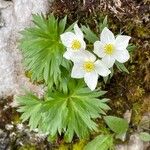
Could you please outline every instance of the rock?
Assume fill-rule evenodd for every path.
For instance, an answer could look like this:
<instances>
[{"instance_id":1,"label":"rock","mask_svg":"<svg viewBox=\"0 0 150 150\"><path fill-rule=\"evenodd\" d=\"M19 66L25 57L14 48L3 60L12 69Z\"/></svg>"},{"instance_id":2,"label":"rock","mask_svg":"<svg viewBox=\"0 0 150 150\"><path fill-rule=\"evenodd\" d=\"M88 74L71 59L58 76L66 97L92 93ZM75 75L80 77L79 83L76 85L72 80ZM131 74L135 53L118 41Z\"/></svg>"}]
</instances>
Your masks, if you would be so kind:
<instances>
[{"instance_id":1,"label":"rock","mask_svg":"<svg viewBox=\"0 0 150 150\"><path fill-rule=\"evenodd\" d=\"M124 119L126 119L128 123L129 124L131 120L132 110L127 110L124 115ZM119 138L123 141L127 140L126 139L126 133L125 133Z\"/></svg>"},{"instance_id":2,"label":"rock","mask_svg":"<svg viewBox=\"0 0 150 150\"><path fill-rule=\"evenodd\" d=\"M5 129L9 131L13 130L14 126L11 124L6 124L5 127Z\"/></svg>"},{"instance_id":3,"label":"rock","mask_svg":"<svg viewBox=\"0 0 150 150\"><path fill-rule=\"evenodd\" d=\"M127 148L127 144L118 144L115 149L118 150L129 150Z\"/></svg>"},{"instance_id":4,"label":"rock","mask_svg":"<svg viewBox=\"0 0 150 150\"><path fill-rule=\"evenodd\" d=\"M144 142L140 139L138 134L136 133L135 133L131 135L128 143L124 144L119 144L116 146L116 150L150 150L148 148L150 145L150 143L146 142Z\"/></svg>"},{"instance_id":5,"label":"rock","mask_svg":"<svg viewBox=\"0 0 150 150\"><path fill-rule=\"evenodd\" d=\"M7 133L6 133L2 130L0 128L0 150L6 150L8 148L9 144L9 138L7 138Z\"/></svg>"},{"instance_id":6,"label":"rock","mask_svg":"<svg viewBox=\"0 0 150 150\"><path fill-rule=\"evenodd\" d=\"M16 86L15 78L14 73L15 70L14 69L15 66L14 65L13 59L10 54L6 51L5 50L1 50L0 53L0 76L1 74L0 79L0 95L10 94L11 95L14 91L14 86Z\"/></svg>"},{"instance_id":7,"label":"rock","mask_svg":"<svg viewBox=\"0 0 150 150\"><path fill-rule=\"evenodd\" d=\"M25 88L29 90L31 90L42 95L44 90L43 91L43 86L39 86L33 85L25 75L24 73L24 69L21 62L22 60L22 56L20 52L17 47L18 45L18 41L20 37L19 31L24 29L26 27L31 25L32 14L37 13L41 13L41 11L44 15L49 9L49 0L16 0L8 1L0 0L0 98L6 98L9 96L22 93L21 88Z\"/></svg>"},{"instance_id":8,"label":"rock","mask_svg":"<svg viewBox=\"0 0 150 150\"><path fill-rule=\"evenodd\" d=\"M134 133L136 134L131 135L130 138L128 146L128 150L144 150L144 142L142 141L141 140L138 135L139 134Z\"/></svg>"}]
</instances>

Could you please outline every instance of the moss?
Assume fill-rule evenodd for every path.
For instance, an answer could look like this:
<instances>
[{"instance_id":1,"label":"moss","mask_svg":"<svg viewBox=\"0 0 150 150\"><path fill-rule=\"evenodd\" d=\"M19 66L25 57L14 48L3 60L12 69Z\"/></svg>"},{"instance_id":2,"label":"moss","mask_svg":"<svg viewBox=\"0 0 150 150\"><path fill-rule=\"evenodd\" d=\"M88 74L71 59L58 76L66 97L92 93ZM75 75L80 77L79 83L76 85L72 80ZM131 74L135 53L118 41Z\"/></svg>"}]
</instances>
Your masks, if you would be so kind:
<instances>
[{"instance_id":1,"label":"moss","mask_svg":"<svg viewBox=\"0 0 150 150\"><path fill-rule=\"evenodd\" d=\"M138 37L143 38L149 38L150 32L150 30L147 28L143 26L137 26L135 30L136 30L136 33Z\"/></svg>"},{"instance_id":2,"label":"moss","mask_svg":"<svg viewBox=\"0 0 150 150\"><path fill-rule=\"evenodd\" d=\"M37 150L35 146L33 145L25 145L21 147L17 150Z\"/></svg>"},{"instance_id":3,"label":"moss","mask_svg":"<svg viewBox=\"0 0 150 150\"><path fill-rule=\"evenodd\" d=\"M134 126L138 126L138 125L140 122L142 118L141 111L142 113L141 109L142 111L140 104L139 103L135 103L133 106L132 113L132 125Z\"/></svg>"},{"instance_id":4,"label":"moss","mask_svg":"<svg viewBox=\"0 0 150 150\"><path fill-rule=\"evenodd\" d=\"M73 145L73 150L83 150L84 146L86 145L87 141L83 140L82 140L78 142Z\"/></svg>"},{"instance_id":5,"label":"moss","mask_svg":"<svg viewBox=\"0 0 150 150\"><path fill-rule=\"evenodd\" d=\"M17 124L21 123L20 115L17 113L16 114L12 116L12 120L14 123L14 124L18 125Z\"/></svg>"},{"instance_id":6,"label":"moss","mask_svg":"<svg viewBox=\"0 0 150 150\"><path fill-rule=\"evenodd\" d=\"M66 144L61 144L58 149L59 150L69 150L69 146Z\"/></svg>"}]
</instances>

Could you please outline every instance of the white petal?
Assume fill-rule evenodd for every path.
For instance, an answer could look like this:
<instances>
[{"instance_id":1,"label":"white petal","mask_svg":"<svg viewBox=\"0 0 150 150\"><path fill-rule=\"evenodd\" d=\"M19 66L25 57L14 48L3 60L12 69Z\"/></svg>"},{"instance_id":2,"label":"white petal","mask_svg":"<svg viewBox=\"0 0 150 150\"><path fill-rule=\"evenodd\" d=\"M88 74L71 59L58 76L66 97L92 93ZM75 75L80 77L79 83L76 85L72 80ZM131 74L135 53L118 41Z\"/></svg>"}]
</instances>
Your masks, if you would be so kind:
<instances>
[{"instance_id":1,"label":"white petal","mask_svg":"<svg viewBox=\"0 0 150 150\"><path fill-rule=\"evenodd\" d=\"M121 49L126 49L128 45L129 41L131 38L130 36L120 35L119 34L116 38L116 48L120 50L120 49L123 50Z\"/></svg>"},{"instance_id":2,"label":"white petal","mask_svg":"<svg viewBox=\"0 0 150 150\"><path fill-rule=\"evenodd\" d=\"M72 54L71 56L71 60L74 62L83 62L85 57L85 52L84 51L86 50L82 50L76 51L70 50Z\"/></svg>"},{"instance_id":3,"label":"white petal","mask_svg":"<svg viewBox=\"0 0 150 150\"><path fill-rule=\"evenodd\" d=\"M80 50L85 50L86 46L86 44L84 40L80 39L79 41L81 42L81 46Z\"/></svg>"},{"instance_id":4,"label":"white petal","mask_svg":"<svg viewBox=\"0 0 150 150\"><path fill-rule=\"evenodd\" d=\"M105 27L101 33L100 38L102 43L106 43L104 44L110 43L114 43L115 42L115 38L113 33L106 27Z\"/></svg>"},{"instance_id":5,"label":"white petal","mask_svg":"<svg viewBox=\"0 0 150 150\"><path fill-rule=\"evenodd\" d=\"M105 54L103 49L104 45L102 42L98 41L97 40L94 44L94 53L96 54L101 58L105 56L107 54Z\"/></svg>"},{"instance_id":6,"label":"white petal","mask_svg":"<svg viewBox=\"0 0 150 150\"><path fill-rule=\"evenodd\" d=\"M74 65L72 69L71 76L73 78L83 78L84 77L84 73L85 73L83 69L82 64L78 63L74 63Z\"/></svg>"},{"instance_id":7,"label":"white petal","mask_svg":"<svg viewBox=\"0 0 150 150\"><path fill-rule=\"evenodd\" d=\"M96 71L98 74L104 77L108 76L111 72L108 68L109 67L105 67L107 66L100 60L97 60L95 63Z\"/></svg>"},{"instance_id":8,"label":"white petal","mask_svg":"<svg viewBox=\"0 0 150 150\"><path fill-rule=\"evenodd\" d=\"M81 39L85 38L84 37L83 33L77 24L74 25L74 29L76 36L77 36Z\"/></svg>"},{"instance_id":9,"label":"white petal","mask_svg":"<svg viewBox=\"0 0 150 150\"><path fill-rule=\"evenodd\" d=\"M94 71L95 72L87 73L85 74L84 79L84 80L87 85L92 91L96 88L98 79L98 74Z\"/></svg>"},{"instance_id":10,"label":"white petal","mask_svg":"<svg viewBox=\"0 0 150 150\"><path fill-rule=\"evenodd\" d=\"M124 49L126 50L120 50L116 51L115 58L118 62L123 63L129 60L130 56L128 50Z\"/></svg>"},{"instance_id":11,"label":"white petal","mask_svg":"<svg viewBox=\"0 0 150 150\"><path fill-rule=\"evenodd\" d=\"M90 52L86 50L84 50L82 55L84 56L84 60L86 61L90 61L94 62L96 59L95 55L94 55Z\"/></svg>"},{"instance_id":12,"label":"white petal","mask_svg":"<svg viewBox=\"0 0 150 150\"><path fill-rule=\"evenodd\" d=\"M88 51L86 50L84 50L74 51L68 48L67 50L67 54L63 54L68 56L67 57L66 59L69 59L76 63L88 61L90 61L94 62L96 59L95 55L94 55Z\"/></svg>"},{"instance_id":13,"label":"white petal","mask_svg":"<svg viewBox=\"0 0 150 150\"><path fill-rule=\"evenodd\" d=\"M67 47L71 47L71 44L74 38L75 39L76 38L75 34L71 32L67 32L62 34L61 33L60 37L63 44L64 45Z\"/></svg>"},{"instance_id":14,"label":"white petal","mask_svg":"<svg viewBox=\"0 0 150 150\"><path fill-rule=\"evenodd\" d=\"M64 53L63 57L69 60L71 60L71 59L73 56L73 52L69 50L68 50Z\"/></svg>"},{"instance_id":15,"label":"white petal","mask_svg":"<svg viewBox=\"0 0 150 150\"><path fill-rule=\"evenodd\" d=\"M108 55L104 57L103 56L102 60L105 65L109 68L111 68L115 62L115 58Z\"/></svg>"}]
</instances>

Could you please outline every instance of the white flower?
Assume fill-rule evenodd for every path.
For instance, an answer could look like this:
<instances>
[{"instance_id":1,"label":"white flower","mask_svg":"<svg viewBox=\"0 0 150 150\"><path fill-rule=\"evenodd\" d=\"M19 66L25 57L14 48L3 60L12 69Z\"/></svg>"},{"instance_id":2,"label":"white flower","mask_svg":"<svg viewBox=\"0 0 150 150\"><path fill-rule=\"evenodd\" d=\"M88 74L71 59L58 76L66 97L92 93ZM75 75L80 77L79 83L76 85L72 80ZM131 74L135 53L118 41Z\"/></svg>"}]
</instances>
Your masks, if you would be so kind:
<instances>
[{"instance_id":1,"label":"white flower","mask_svg":"<svg viewBox=\"0 0 150 150\"><path fill-rule=\"evenodd\" d=\"M127 62L126 61L130 58L128 50L126 49L128 45L129 41L131 37L130 36L120 35L117 36L115 40L115 38L114 34L107 28L105 27L102 32L100 36L100 41L96 41L94 44L94 53L98 55L102 60L109 68L112 67L116 60L121 63Z\"/></svg>"},{"instance_id":2,"label":"white flower","mask_svg":"<svg viewBox=\"0 0 150 150\"><path fill-rule=\"evenodd\" d=\"M74 64L71 75L72 78L84 78L84 80L88 87L92 90L94 90L96 87L98 79L98 75L100 75L104 77L109 75L111 73L110 71L101 60L96 60L96 57L91 53L85 50L86 51L82 52L82 59L78 60L79 61L74 61Z\"/></svg>"},{"instance_id":3,"label":"white flower","mask_svg":"<svg viewBox=\"0 0 150 150\"><path fill-rule=\"evenodd\" d=\"M76 57L77 53L81 53L81 51L85 50L86 46L86 45L84 41L84 37L82 32L76 23L74 26L74 32L76 33L68 32L64 33L61 35L60 35L62 43L63 43L63 45L67 47L67 51L65 52L63 56L67 59L70 60L74 59Z\"/></svg>"}]
</instances>

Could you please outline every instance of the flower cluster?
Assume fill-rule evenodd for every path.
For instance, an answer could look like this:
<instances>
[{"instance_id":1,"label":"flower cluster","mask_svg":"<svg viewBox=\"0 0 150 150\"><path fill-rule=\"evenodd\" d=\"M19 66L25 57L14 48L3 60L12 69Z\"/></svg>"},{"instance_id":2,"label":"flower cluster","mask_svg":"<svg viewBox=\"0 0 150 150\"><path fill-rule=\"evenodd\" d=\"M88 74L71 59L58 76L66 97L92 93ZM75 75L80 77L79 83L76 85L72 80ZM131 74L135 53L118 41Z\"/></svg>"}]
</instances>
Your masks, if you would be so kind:
<instances>
[{"instance_id":1,"label":"flower cluster","mask_svg":"<svg viewBox=\"0 0 150 150\"><path fill-rule=\"evenodd\" d=\"M96 88L99 75L103 77L109 76L108 75L112 72L108 69L114 66L115 61L122 63L126 62L129 58L129 53L127 49L128 44L131 37L123 35L119 35L115 38L114 34L106 27L103 30L100 36L100 41L96 41L94 44L94 50L93 52L99 57L96 57L93 53L86 50L86 44L84 40L84 36L83 33L76 23L74 26L74 33L72 32L67 32L62 34L61 36L61 40L64 46L66 46L67 50L63 55L66 59L71 60L74 64L71 75L72 78L84 78L84 80L88 87L92 90Z\"/></svg>"}]
</instances>

